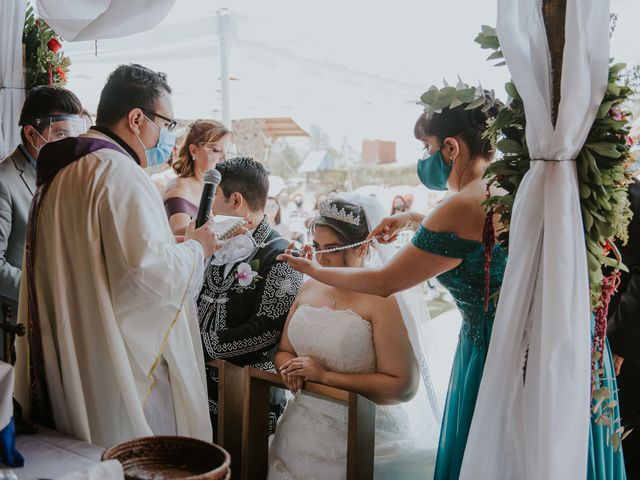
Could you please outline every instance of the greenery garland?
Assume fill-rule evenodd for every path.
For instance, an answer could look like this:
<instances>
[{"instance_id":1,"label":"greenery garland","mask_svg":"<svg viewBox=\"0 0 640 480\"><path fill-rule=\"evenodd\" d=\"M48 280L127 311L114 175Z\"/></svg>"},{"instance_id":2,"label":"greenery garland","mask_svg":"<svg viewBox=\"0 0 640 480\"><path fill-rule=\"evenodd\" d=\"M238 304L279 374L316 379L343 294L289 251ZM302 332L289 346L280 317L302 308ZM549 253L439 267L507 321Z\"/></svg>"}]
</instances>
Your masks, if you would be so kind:
<instances>
[{"instance_id":1,"label":"greenery garland","mask_svg":"<svg viewBox=\"0 0 640 480\"><path fill-rule=\"evenodd\" d=\"M61 49L61 39L49 25L40 18L36 16L32 6L28 6L26 11L23 41L25 56L25 88L29 90L40 85L53 85L62 87L66 86L68 70L71 63L70 58L64 55Z\"/></svg>"},{"instance_id":2,"label":"greenery garland","mask_svg":"<svg viewBox=\"0 0 640 480\"><path fill-rule=\"evenodd\" d=\"M628 225L632 216L626 191L633 175L625 169L630 162L628 138L629 132L628 112L623 111L625 103L633 93L631 88L621 83L620 74L626 65L618 63L610 65L607 89L587 138L576 159L582 212L587 250L591 296L591 306L594 311L601 305L602 283L604 279L603 268L627 269L612 254L616 255L615 238L626 244L628 237ZM485 174L491 182L507 192L504 196L495 196L487 199L487 206L500 215L502 224L509 226L514 199L521 181L530 166L530 158L526 143L524 106L514 83L510 81L504 86L510 99L506 108L502 110L488 129L487 134L498 139L496 146L503 156L490 165ZM475 40L484 48L494 49L494 53L488 58L498 58L502 56L494 29L483 25L483 30Z\"/></svg>"},{"instance_id":3,"label":"greenery garland","mask_svg":"<svg viewBox=\"0 0 640 480\"><path fill-rule=\"evenodd\" d=\"M624 244L628 241L628 226L632 216L627 190L633 175L626 169L631 160L629 153L629 113L624 110L625 104L634 94L633 89L620 80L625 64L610 64L607 88L586 140L576 159L578 181L589 272L590 301L596 320L592 357L592 410L596 423L609 428L611 441L616 451L625 435L619 419L614 417L616 403L612 398L612 392L601 383L604 378L603 355L608 301L616 286L616 276L619 270L625 270L614 242L616 238ZM526 142L524 105L514 83L510 81L505 86L510 101L489 126L486 135L497 141L496 146L503 155L488 167L485 174L490 182L507 192L502 196L491 196L485 203L488 210L498 214L507 231L498 239L508 246L508 232L515 196L522 180L530 166L530 158ZM492 27L484 26L475 40L484 49L494 50L487 60L503 59L496 31ZM604 272L613 270L614 274L606 278Z\"/></svg>"}]
</instances>

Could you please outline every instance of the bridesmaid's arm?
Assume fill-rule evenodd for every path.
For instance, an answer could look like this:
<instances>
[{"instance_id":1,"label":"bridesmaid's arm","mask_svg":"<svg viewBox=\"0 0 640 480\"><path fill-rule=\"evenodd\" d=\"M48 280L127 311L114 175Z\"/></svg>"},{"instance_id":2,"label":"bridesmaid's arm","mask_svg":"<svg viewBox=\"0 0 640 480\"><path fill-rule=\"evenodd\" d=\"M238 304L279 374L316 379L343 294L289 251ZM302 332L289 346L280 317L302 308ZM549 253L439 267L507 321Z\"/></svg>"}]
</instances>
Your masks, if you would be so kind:
<instances>
[{"instance_id":1,"label":"bridesmaid's arm","mask_svg":"<svg viewBox=\"0 0 640 480\"><path fill-rule=\"evenodd\" d=\"M288 262L295 269L325 284L340 288L386 297L417 285L428 279L455 268L462 263L462 259L449 258L422 250L411 244L406 246L385 265L381 268L339 268L323 267L304 258L283 254L278 258ZM458 195L443 204L423 220L423 225L430 230L437 232L452 232L463 238L482 238L484 211L473 197Z\"/></svg>"},{"instance_id":2,"label":"bridesmaid's arm","mask_svg":"<svg viewBox=\"0 0 640 480\"><path fill-rule=\"evenodd\" d=\"M299 257L283 254L279 258L289 263L292 267L322 283L336 287L386 297L415 286L430 278L434 277L459 265L463 260L445 257L421 250L413 245L407 245L382 268L365 268L323 267L309 260Z\"/></svg>"}]
</instances>

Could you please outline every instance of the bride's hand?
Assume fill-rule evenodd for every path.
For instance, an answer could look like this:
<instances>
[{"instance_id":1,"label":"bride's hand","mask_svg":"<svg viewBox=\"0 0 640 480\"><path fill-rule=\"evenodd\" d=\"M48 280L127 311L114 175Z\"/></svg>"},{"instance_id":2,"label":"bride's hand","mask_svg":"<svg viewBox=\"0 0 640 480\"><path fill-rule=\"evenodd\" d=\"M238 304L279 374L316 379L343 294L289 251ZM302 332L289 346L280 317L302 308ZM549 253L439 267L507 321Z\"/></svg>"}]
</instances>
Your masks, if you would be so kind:
<instances>
[{"instance_id":1,"label":"bride's hand","mask_svg":"<svg viewBox=\"0 0 640 480\"><path fill-rule=\"evenodd\" d=\"M295 245L291 243L284 253L278 256L276 260L287 262L291 267L300 272L307 275L312 276L312 273L317 266L312 260L312 248L310 245L306 245L299 251L297 251L298 255L294 257L295 248L294 250Z\"/></svg>"},{"instance_id":2,"label":"bride's hand","mask_svg":"<svg viewBox=\"0 0 640 480\"><path fill-rule=\"evenodd\" d=\"M288 390L290 390L292 394L294 394L301 390L304 384L304 378L298 377L292 375L288 375L281 371L281 376L284 383Z\"/></svg>"},{"instance_id":3,"label":"bride's hand","mask_svg":"<svg viewBox=\"0 0 640 480\"><path fill-rule=\"evenodd\" d=\"M376 238L379 243L386 244L394 242L397 238L400 232L409 228L413 222L411 212L404 212L393 215L382 220L379 225L372 230L367 238L368 239Z\"/></svg>"},{"instance_id":4,"label":"bride's hand","mask_svg":"<svg viewBox=\"0 0 640 480\"><path fill-rule=\"evenodd\" d=\"M289 380L289 388L292 393L295 394L299 392L303 389L304 383L305 383L304 378L291 375L287 375L287 376Z\"/></svg>"},{"instance_id":5,"label":"bride's hand","mask_svg":"<svg viewBox=\"0 0 640 480\"><path fill-rule=\"evenodd\" d=\"M324 383L324 378L327 371L317 362L309 357L295 357L283 364L280 370L281 374L285 374L291 376L303 378L305 382L311 381L312 382Z\"/></svg>"}]
</instances>

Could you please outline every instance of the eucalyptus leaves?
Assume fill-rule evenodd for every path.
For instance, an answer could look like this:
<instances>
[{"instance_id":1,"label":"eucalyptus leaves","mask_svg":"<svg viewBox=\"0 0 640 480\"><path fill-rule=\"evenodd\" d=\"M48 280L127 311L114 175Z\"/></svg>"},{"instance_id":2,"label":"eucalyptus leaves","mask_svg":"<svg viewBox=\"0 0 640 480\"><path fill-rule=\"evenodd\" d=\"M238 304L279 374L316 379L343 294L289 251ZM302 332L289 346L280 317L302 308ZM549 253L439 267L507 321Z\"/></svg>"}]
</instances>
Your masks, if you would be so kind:
<instances>
[{"instance_id":1,"label":"eucalyptus leaves","mask_svg":"<svg viewBox=\"0 0 640 480\"><path fill-rule=\"evenodd\" d=\"M420 98L420 102L424 107L427 114L441 113L442 109L447 108L452 109L468 103L464 110L470 110L480 108L482 112L486 112L492 108L496 102L495 92L493 90L489 91L485 91L481 85L475 87L467 85L458 76L458 82L455 87L449 85L446 80L443 80L444 88L439 89L435 86L431 86Z\"/></svg>"},{"instance_id":2,"label":"eucalyptus leaves","mask_svg":"<svg viewBox=\"0 0 640 480\"><path fill-rule=\"evenodd\" d=\"M591 306L594 311L600 304L603 277L603 266L626 270L624 266L611 253L616 254L614 239L627 240L627 229L631 216L626 190L632 176L626 170L626 165L629 161L629 148L626 142L629 132L626 114L620 109L632 93L632 89L620 83L620 74L625 64L615 64L610 66L607 89L585 143L576 160L587 251L591 294ZM501 215L503 225L508 227L514 198L524 174L528 171L530 159L526 143L524 106L515 86L511 81L504 86L510 98L508 106L501 111L489 128L488 134L498 137L497 148L503 155L487 169L486 176L507 192L506 196L489 198L486 205ZM499 44L494 28L483 26L483 31L475 38L482 48L489 48L499 52Z\"/></svg>"}]
</instances>

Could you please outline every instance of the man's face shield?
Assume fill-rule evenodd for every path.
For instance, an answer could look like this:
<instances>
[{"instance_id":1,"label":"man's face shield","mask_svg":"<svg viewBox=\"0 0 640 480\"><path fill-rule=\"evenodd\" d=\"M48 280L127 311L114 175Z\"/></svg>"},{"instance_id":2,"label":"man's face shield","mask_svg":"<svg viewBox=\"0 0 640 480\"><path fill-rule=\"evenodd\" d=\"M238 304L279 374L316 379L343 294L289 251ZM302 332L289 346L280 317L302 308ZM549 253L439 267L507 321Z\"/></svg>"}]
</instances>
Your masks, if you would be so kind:
<instances>
[{"instance_id":1,"label":"man's face shield","mask_svg":"<svg viewBox=\"0 0 640 480\"><path fill-rule=\"evenodd\" d=\"M89 126L86 119L79 115L72 114L70 115L59 115L34 119L28 123L35 127L43 141L47 143L54 142L69 137L75 137L85 133Z\"/></svg>"}]
</instances>

